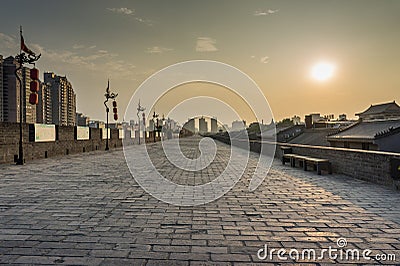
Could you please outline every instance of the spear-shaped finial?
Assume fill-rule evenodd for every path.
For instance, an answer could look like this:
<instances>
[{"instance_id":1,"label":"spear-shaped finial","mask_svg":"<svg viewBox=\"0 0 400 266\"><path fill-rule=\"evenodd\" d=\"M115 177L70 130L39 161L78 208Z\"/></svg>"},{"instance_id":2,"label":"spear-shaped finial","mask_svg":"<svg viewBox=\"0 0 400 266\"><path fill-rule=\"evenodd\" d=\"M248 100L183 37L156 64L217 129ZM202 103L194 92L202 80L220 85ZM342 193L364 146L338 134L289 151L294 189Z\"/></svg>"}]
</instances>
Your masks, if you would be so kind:
<instances>
[{"instance_id":1,"label":"spear-shaped finial","mask_svg":"<svg viewBox=\"0 0 400 266\"><path fill-rule=\"evenodd\" d=\"M108 78L107 88L106 89L106 93L109 94L110 92L109 84L109 80Z\"/></svg>"}]
</instances>

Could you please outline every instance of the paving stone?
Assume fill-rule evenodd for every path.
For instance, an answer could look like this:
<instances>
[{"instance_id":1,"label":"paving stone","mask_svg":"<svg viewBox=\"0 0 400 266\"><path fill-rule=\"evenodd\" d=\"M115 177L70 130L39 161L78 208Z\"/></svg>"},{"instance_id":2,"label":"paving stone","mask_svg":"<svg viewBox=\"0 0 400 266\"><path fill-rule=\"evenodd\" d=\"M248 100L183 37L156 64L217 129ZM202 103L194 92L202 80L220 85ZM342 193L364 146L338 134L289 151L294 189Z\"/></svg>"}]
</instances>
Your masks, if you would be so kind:
<instances>
[{"instance_id":1,"label":"paving stone","mask_svg":"<svg viewBox=\"0 0 400 266\"><path fill-rule=\"evenodd\" d=\"M370 249L376 254L396 254L396 261L361 261L357 263L394 265L400 263L400 194L385 187L337 174L319 176L313 172L284 166L276 159L261 186L253 192L248 191L249 180L257 164L257 154L251 153L244 175L234 187L222 197L208 204L192 207L175 206L161 202L145 192L136 182L129 172L121 148L107 152L94 152L27 162L25 166L0 165L0 264L134 265L254 265L282 263L276 256L271 260L260 261L257 257L257 251L267 245L271 248L300 249L312 248L319 250L330 247L337 248L337 240L344 237L347 241L347 248ZM217 153L213 162L207 167L195 173L175 168L161 152L160 143L148 145L149 154L156 168L170 180L179 184L200 185L212 181L226 168L230 155L230 146L217 142ZM199 137L181 139L182 152L189 158L196 158L200 155L198 147ZM309 265L337 263L349 266L358 262L324 259L317 261L285 261L286 265L295 265L300 262ZM132 149L140 149L144 146L131 146Z\"/></svg>"}]
</instances>

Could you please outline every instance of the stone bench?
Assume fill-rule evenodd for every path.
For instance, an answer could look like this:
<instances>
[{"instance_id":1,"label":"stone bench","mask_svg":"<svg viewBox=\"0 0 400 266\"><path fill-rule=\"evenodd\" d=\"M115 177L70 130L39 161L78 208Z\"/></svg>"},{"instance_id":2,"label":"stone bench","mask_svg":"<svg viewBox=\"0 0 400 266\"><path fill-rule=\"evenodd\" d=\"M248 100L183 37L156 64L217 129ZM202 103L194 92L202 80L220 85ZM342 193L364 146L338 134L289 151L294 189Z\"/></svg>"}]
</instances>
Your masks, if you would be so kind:
<instances>
[{"instance_id":1,"label":"stone bench","mask_svg":"<svg viewBox=\"0 0 400 266\"><path fill-rule=\"evenodd\" d=\"M308 156L304 156L291 153L289 154L283 154L282 157L282 162L283 166L286 162L290 162L291 167L296 167L296 161L298 161L300 166L303 167L304 171L308 171L307 170L308 165L312 165L314 169L315 170L316 170L318 175L321 175L321 170L326 170L330 174L332 174L332 170L331 163L326 159L316 158Z\"/></svg>"}]
</instances>

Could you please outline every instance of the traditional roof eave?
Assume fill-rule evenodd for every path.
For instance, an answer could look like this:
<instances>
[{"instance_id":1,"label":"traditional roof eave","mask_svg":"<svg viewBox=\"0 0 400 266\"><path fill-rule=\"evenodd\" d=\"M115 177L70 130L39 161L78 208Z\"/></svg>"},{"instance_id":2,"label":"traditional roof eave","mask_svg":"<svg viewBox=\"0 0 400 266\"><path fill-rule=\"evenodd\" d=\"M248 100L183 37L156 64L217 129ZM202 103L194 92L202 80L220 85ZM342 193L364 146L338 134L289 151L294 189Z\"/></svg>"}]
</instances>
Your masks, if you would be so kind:
<instances>
[{"instance_id":1,"label":"traditional roof eave","mask_svg":"<svg viewBox=\"0 0 400 266\"><path fill-rule=\"evenodd\" d=\"M329 137L326 139L330 142L340 142L345 141L350 142L348 141L355 142L360 142L366 143L364 142L372 143L374 142L374 138L366 138L348 137Z\"/></svg>"}]
</instances>

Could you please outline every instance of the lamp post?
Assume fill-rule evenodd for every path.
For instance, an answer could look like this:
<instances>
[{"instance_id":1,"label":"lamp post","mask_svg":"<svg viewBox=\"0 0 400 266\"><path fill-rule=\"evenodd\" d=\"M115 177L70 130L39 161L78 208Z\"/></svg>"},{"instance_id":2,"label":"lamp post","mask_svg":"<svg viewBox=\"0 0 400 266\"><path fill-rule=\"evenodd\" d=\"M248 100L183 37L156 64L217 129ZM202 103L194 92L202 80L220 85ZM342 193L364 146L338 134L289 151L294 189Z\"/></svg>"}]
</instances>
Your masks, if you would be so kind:
<instances>
[{"instance_id":1,"label":"lamp post","mask_svg":"<svg viewBox=\"0 0 400 266\"><path fill-rule=\"evenodd\" d=\"M23 107L24 103L23 99L24 97L22 79L18 74L18 71L21 70L21 75L22 77L23 64L26 63L35 65L35 62L39 60L41 54L37 55L28 48L25 44L22 34L22 26L20 26L20 53L14 58L18 61L18 66L15 71L15 75L19 82L20 90L20 104L19 129L19 153L16 162L17 165L24 165L23 144L23 129L22 125L23 121ZM26 95L25 100L26 102Z\"/></svg>"},{"instance_id":2,"label":"lamp post","mask_svg":"<svg viewBox=\"0 0 400 266\"><path fill-rule=\"evenodd\" d=\"M165 127L165 118L164 113L161 120L162 120L162 121L160 129L160 134L159 132L162 141L163 139L164 141Z\"/></svg>"},{"instance_id":3,"label":"lamp post","mask_svg":"<svg viewBox=\"0 0 400 266\"><path fill-rule=\"evenodd\" d=\"M156 126L156 122L155 122L159 115L155 113L155 112L154 110L153 117L153 139L155 143L156 141L156 128L157 130L158 124L158 118L157 121L157 127Z\"/></svg>"},{"instance_id":4,"label":"lamp post","mask_svg":"<svg viewBox=\"0 0 400 266\"><path fill-rule=\"evenodd\" d=\"M142 107L140 104L140 99L138 105L137 109L138 125L138 144L140 144L140 115L139 117L140 112L144 112L145 111L145 107Z\"/></svg>"},{"instance_id":5,"label":"lamp post","mask_svg":"<svg viewBox=\"0 0 400 266\"><path fill-rule=\"evenodd\" d=\"M108 143L109 136L108 132L109 124L108 126L109 120L109 109L107 105L108 100L111 99L115 100L115 99L118 95L119 94L112 93L110 92L109 83L109 79L108 81L108 86L107 86L105 95L106 99L104 102L104 104L106 108L106 146L105 151L109 150L109 141ZM114 116L114 118L116 120L119 118ZM116 103L114 106L115 110L116 108ZM115 112L114 112L114 115L118 114Z\"/></svg>"}]
</instances>

